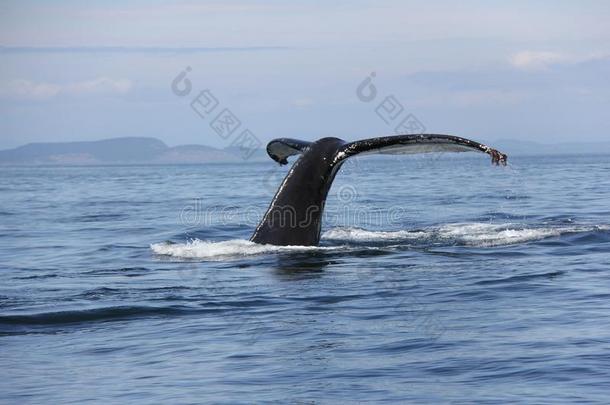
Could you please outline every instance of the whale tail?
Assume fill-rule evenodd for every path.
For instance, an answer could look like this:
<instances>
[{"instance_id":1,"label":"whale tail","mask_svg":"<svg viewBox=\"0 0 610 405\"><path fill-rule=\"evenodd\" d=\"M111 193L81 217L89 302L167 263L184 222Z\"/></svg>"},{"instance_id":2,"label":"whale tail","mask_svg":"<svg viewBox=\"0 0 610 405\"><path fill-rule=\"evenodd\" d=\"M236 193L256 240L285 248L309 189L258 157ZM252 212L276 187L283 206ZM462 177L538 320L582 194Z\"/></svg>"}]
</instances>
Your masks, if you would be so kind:
<instances>
[{"instance_id":1,"label":"whale tail","mask_svg":"<svg viewBox=\"0 0 610 405\"><path fill-rule=\"evenodd\" d=\"M507 165L507 155L483 144L467 139L450 135L423 134L419 135L401 135L371 138L348 143L338 138L323 138L314 142L310 142L287 138L273 139L267 146L267 152L272 159L281 164L287 164L289 156L302 155L294 164L277 191L265 215L252 236L251 241L262 244L311 246L319 244L322 215L326 198L335 176L344 161L350 157L360 154L413 154L437 152L482 152L491 156L492 164L499 165Z\"/></svg>"},{"instance_id":2,"label":"whale tail","mask_svg":"<svg viewBox=\"0 0 610 405\"><path fill-rule=\"evenodd\" d=\"M489 154L492 158L492 163L498 165L507 165L507 156L494 149L475 141L455 136L431 134L422 134L420 135L401 135L380 137L361 140L343 144L337 151L337 156L342 160L357 154L370 154L374 153L385 154L415 154L437 152L481 152ZM289 138L278 138L269 142L266 149L269 156L277 162L283 165L288 163L287 158L295 155L304 153L313 143Z\"/></svg>"}]
</instances>

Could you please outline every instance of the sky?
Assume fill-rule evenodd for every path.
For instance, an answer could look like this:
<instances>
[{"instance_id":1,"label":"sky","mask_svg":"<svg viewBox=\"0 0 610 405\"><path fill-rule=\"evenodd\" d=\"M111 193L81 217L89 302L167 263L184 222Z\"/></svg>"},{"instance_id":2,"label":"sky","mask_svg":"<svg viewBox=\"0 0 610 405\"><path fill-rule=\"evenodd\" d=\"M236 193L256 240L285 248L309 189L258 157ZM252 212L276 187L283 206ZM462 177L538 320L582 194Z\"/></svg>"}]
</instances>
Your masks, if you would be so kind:
<instances>
[{"instance_id":1,"label":"sky","mask_svg":"<svg viewBox=\"0 0 610 405\"><path fill-rule=\"evenodd\" d=\"M453 134L484 141L510 139L550 143L577 141L610 141L610 1L331 1L108 1L6 1L0 2L0 150L34 142L92 140L124 136L152 136L170 144L204 144L220 147L229 146L241 131L247 130L263 143L280 136L311 140L330 135L349 140L396 133L401 123L415 123L427 132ZM223 132L213 128L228 113L236 124Z\"/></svg>"}]
</instances>

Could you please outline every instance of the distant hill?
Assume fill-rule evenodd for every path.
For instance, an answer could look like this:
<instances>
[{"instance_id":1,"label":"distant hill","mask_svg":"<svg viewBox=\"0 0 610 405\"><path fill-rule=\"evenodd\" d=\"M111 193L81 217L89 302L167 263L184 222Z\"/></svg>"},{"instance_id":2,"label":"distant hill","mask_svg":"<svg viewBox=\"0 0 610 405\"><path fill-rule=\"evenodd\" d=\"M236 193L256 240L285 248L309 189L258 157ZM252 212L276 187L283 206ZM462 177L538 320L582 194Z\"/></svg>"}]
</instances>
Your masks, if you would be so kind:
<instances>
[{"instance_id":1,"label":"distant hill","mask_svg":"<svg viewBox=\"0 0 610 405\"><path fill-rule=\"evenodd\" d=\"M12 149L0 151L0 165L78 165L101 164L180 164L242 161L241 151L237 148L219 149L202 145L185 145L170 147L160 140L148 137L125 137L94 141L46 143L32 143ZM257 150L247 161L254 161L263 158L263 150Z\"/></svg>"}]
</instances>

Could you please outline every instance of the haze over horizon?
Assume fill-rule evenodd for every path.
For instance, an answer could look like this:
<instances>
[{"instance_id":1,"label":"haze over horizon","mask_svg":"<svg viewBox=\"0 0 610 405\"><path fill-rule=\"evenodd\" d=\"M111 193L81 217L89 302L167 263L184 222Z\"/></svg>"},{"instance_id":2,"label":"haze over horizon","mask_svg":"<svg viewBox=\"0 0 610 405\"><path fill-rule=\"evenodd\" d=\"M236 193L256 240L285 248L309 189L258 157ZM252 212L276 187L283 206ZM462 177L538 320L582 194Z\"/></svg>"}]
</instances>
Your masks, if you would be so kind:
<instances>
[{"instance_id":1,"label":"haze over horizon","mask_svg":"<svg viewBox=\"0 0 610 405\"><path fill-rule=\"evenodd\" d=\"M331 5L315 2L288 4L277 1L175 2L157 1L101 2L59 1L52 3L6 1L0 5L0 150L29 143L92 140L125 136L147 136L159 138L170 146L194 143L226 148L233 140L216 135L209 127L212 116L201 118L188 105L199 92L208 88L220 103L215 114L227 107L241 122L240 131L247 128L262 142L283 136L311 139L331 135L351 139L394 133L394 126L385 122L375 111L381 100L393 94L402 105L404 115L414 114L428 132L450 133L476 139L510 139L548 143L577 141L597 142L610 140L610 123L607 112L610 104L610 24L610 3L599 1L570 2L566 1L515 2L507 3L468 1L459 5L449 2L336 2ZM171 82L188 66L193 91L184 97L172 93ZM363 102L356 96L357 88L373 71L377 97L373 102Z\"/></svg>"}]
</instances>

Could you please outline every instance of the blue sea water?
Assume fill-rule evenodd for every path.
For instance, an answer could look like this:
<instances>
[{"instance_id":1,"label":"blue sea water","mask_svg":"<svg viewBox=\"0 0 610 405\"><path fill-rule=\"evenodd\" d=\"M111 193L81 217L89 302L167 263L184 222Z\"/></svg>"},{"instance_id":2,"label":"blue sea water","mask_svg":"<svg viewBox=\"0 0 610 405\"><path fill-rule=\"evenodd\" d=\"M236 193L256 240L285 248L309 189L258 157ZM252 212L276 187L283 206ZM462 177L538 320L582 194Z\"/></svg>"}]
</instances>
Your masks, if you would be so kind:
<instances>
[{"instance_id":1,"label":"blue sea water","mask_svg":"<svg viewBox=\"0 0 610 405\"><path fill-rule=\"evenodd\" d=\"M0 169L0 402L5 403L323 403L384 402L443 403L608 403L610 382L610 156L513 157L508 168L493 167L482 156L433 155L409 158L358 158L341 169L329 196L320 248L258 246L247 241L288 168L279 168L270 162L182 166L66 167L5 167Z\"/></svg>"}]
</instances>

